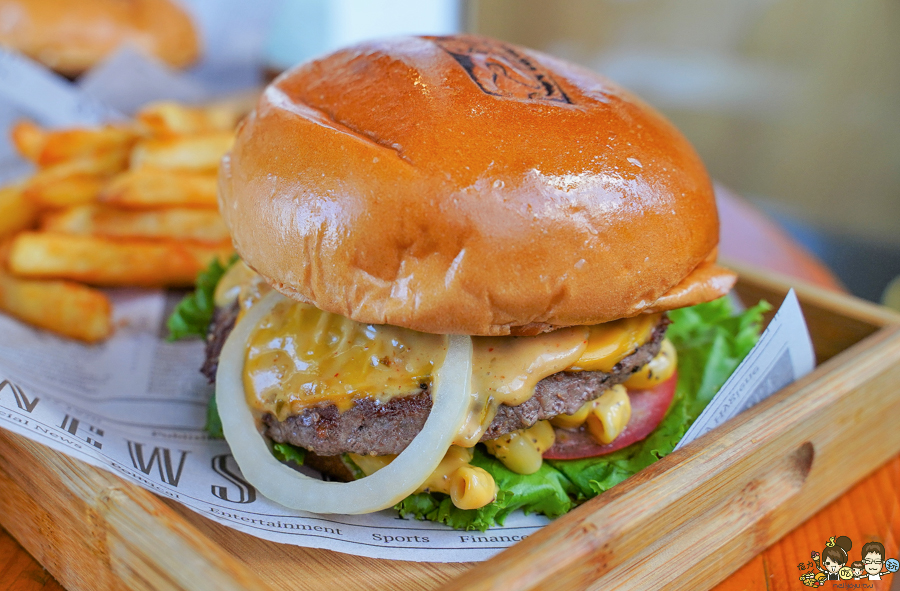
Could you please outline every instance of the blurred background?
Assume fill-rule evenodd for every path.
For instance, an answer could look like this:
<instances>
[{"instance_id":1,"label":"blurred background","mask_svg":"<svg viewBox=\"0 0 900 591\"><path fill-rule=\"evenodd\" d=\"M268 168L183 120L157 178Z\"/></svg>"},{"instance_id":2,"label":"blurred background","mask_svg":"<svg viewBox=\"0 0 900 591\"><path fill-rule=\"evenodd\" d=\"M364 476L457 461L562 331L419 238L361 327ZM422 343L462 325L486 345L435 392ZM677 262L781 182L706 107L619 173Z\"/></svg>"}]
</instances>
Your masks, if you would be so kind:
<instances>
[{"instance_id":1,"label":"blurred background","mask_svg":"<svg viewBox=\"0 0 900 591\"><path fill-rule=\"evenodd\" d=\"M881 300L890 281L900 274L900 38L900 2L883 0L569 0L562 2L528 0L182 0L181 4L197 27L200 56L181 73L164 66L139 78L149 96L193 101L254 88L272 74L311 57L366 38L411 33L441 34L462 31L484 34L552 53L602 73L634 92L668 116L694 144L714 178L775 218L794 238L821 258L853 293L874 301ZM81 88L126 112L134 108L126 96L108 90L122 76L118 53L76 79ZM11 21L13 0L0 0L0 36Z\"/></svg>"}]
</instances>

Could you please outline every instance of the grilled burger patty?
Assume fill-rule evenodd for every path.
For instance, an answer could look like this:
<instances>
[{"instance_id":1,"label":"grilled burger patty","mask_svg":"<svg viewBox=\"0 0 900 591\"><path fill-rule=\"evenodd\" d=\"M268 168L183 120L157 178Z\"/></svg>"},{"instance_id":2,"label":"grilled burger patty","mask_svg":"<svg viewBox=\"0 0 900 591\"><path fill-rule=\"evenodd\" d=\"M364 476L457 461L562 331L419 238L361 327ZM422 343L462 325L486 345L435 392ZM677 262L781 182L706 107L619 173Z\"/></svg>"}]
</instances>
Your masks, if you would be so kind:
<instances>
[{"instance_id":1,"label":"grilled burger patty","mask_svg":"<svg viewBox=\"0 0 900 591\"><path fill-rule=\"evenodd\" d=\"M356 401L354 407L342 413L333 405L310 408L279 422L272 414L265 415L266 436L277 442L287 442L325 456L347 453L380 455L399 454L422 429L431 409L430 386L403 396L394 398L383 404L371 399L362 398ZM663 315L648 341L622 360L609 372L560 372L538 381L534 396L518 406L501 405L481 441L495 439L507 433L529 427L539 420L546 420L561 414L573 414L586 402L600 396L606 389L625 381L658 353L670 320ZM206 360L201 370L213 383L222 346L235 324L238 308L236 304L228 308L217 308L207 337Z\"/></svg>"}]
</instances>

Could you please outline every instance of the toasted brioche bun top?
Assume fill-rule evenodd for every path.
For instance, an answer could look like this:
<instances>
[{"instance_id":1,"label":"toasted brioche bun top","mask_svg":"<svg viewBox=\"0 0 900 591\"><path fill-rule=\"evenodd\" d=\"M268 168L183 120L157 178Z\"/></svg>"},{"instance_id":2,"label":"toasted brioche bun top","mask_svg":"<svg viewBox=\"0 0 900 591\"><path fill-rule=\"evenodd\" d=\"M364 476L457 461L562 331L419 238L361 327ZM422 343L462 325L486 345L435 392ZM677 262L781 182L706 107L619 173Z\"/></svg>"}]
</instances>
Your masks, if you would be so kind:
<instances>
[{"instance_id":1,"label":"toasted brioche bun top","mask_svg":"<svg viewBox=\"0 0 900 591\"><path fill-rule=\"evenodd\" d=\"M102 60L121 46L130 44L156 57L171 66L180 68L189 65L198 57L198 43L196 31L188 15L178 6L169 0L0 0L0 45L17 50L61 73L70 76L77 76Z\"/></svg>"},{"instance_id":2,"label":"toasted brioche bun top","mask_svg":"<svg viewBox=\"0 0 900 591\"><path fill-rule=\"evenodd\" d=\"M361 322L398 325L427 332L486 335L533 334L562 326L591 324L698 303L726 293L735 276L713 265L718 237L718 220L712 187L701 161L684 137L655 110L599 75L550 56L483 37L459 37L405 38L365 43L298 66L276 79L239 129L236 143L220 169L220 206L240 256L278 290L294 298Z\"/></svg>"}]
</instances>

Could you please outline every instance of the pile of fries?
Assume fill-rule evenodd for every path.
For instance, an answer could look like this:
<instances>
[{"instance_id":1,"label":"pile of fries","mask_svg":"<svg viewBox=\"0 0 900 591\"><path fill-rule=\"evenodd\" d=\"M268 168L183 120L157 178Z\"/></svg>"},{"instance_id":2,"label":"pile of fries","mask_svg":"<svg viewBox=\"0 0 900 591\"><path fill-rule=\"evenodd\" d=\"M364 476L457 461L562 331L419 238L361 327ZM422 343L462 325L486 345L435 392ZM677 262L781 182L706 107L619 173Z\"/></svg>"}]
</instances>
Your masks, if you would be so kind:
<instances>
[{"instance_id":1,"label":"pile of fries","mask_svg":"<svg viewBox=\"0 0 900 591\"><path fill-rule=\"evenodd\" d=\"M0 189L0 308L24 321L65 336L89 342L102 341L112 333L111 306L106 294L90 286L182 287L192 285L198 273L214 259L227 260L234 250L217 208L216 181L218 162L232 144L239 110L229 105L195 108L172 103L157 103L142 110L133 121L121 125L50 131L24 120L13 127L12 140L19 153L37 166L37 173L19 184Z\"/></svg>"}]
</instances>

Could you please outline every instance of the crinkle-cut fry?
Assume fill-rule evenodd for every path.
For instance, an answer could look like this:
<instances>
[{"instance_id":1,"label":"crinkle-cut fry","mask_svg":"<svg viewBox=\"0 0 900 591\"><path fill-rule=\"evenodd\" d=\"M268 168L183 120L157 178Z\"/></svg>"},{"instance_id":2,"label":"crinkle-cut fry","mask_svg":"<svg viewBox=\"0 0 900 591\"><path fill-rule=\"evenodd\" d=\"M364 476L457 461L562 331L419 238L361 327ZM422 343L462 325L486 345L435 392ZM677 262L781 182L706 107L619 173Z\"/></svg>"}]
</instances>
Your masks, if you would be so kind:
<instances>
[{"instance_id":1,"label":"crinkle-cut fry","mask_svg":"<svg viewBox=\"0 0 900 591\"><path fill-rule=\"evenodd\" d=\"M62 233L116 237L185 240L217 244L221 244L229 240L229 233L218 211L210 209L171 208L141 211L119 209L97 205L84 205L49 213L42 218L40 228L44 231Z\"/></svg>"},{"instance_id":2,"label":"crinkle-cut fry","mask_svg":"<svg viewBox=\"0 0 900 591\"><path fill-rule=\"evenodd\" d=\"M9 270L20 277L65 279L103 286L143 286L152 287L193 285L199 271L206 268L215 257L224 262L234 253L231 244L211 245L178 241L155 241L136 239L123 239L42 232L24 232L17 235L13 241L9 256Z\"/></svg>"},{"instance_id":3,"label":"crinkle-cut fry","mask_svg":"<svg viewBox=\"0 0 900 591\"><path fill-rule=\"evenodd\" d=\"M223 104L200 107L193 107L170 101L162 101L149 104L144 107L137 113L136 118L139 123L144 126L147 132L153 135L167 135L194 134L221 131L233 132L236 124L240 116L240 112L232 106Z\"/></svg>"},{"instance_id":4,"label":"crinkle-cut fry","mask_svg":"<svg viewBox=\"0 0 900 591\"><path fill-rule=\"evenodd\" d=\"M11 140L16 149L21 156L26 159L36 163L39 157L45 143L47 133L43 128L28 120L23 120L16 123L11 130Z\"/></svg>"},{"instance_id":5,"label":"crinkle-cut fry","mask_svg":"<svg viewBox=\"0 0 900 591\"><path fill-rule=\"evenodd\" d=\"M144 166L176 170L205 171L216 171L222 157L232 146L234 139L234 133L230 131L221 131L192 135L178 135L148 138L138 142L131 153L131 168L135 169Z\"/></svg>"},{"instance_id":6,"label":"crinkle-cut fry","mask_svg":"<svg viewBox=\"0 0 900 591\"><path fill-rule=\"evenodd\" d=\"M71 161L58 164L38 171L26 182L23 188L23 196L39 208L58 208L95 202L107 181L107 176L90 170L90 166L85 167L83 161Z\"/></svg>"},{"instance_id":7,"label":"crinkle-cut fry","mask_svg":"<svg viewBox=\"0 0 900 591\"><path fill-rule=\"evenodd\" d=\"M0 265L0 309L28 323L64 336L91 343L106 339L112 332L111 305L106 295L95 289L76 283L67 281L22 279L9 274Z\"/></svg>"},{"instance_id":8,"label":"crinkle-cut fry","mask_svg":"<svg viewBox=\"0 0 900 591\"><path fill-rule=\"evenodd\" d=\"M37 220L38 208L33 202L25 197L22 187L14 185L0 188L0 239L22 230L32 227Z\"/></svg>"},{"instance_id":9,"label":"crinkle-cut fry","mask_svg":"<svg viewBox=\"0 0 900 591\"><path fill-rule=\"evenodd\" d=\"M137 209L168 207L189 207L217 209L217 176L210 172L200 173L196 172L167 170L148 167L143 167L118 174L108 183L100 195L100 202L122 208Z\"/></svg>"},{"instance_id":10,"label":"crinkle-cut fry","mask_svg":"<svg viewBox=\"0 0 900 591\"><path fill-rule=\"evenodd\" d=\"M39 166L44 167L75 160L85 160L108 163L108 169L101 171L111 173L124 169L127 164L131 150L138 138L137 130L131 127L107 125L95 128L79 128L49 131L45 132L45 138L36 162Z\"/></svg>"}]
</instances>

